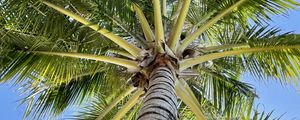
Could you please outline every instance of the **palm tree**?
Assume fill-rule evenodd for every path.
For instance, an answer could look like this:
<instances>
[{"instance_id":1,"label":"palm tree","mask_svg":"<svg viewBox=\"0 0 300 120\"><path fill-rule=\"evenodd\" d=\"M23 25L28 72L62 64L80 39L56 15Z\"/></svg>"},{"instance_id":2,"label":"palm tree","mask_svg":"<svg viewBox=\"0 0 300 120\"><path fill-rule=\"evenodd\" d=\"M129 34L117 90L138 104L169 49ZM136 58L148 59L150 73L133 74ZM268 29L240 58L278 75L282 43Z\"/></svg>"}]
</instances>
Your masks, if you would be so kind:
<instances>
[{"instance_id":1,"label":"palm tree","mask_svg":"<svg viewBox=\"0 0 300 120\"><path fill-rule=\"evenodd\" d=\"M284 14L289 9L293 9L300 4L292 0L190 0L155 0L151 1L143 0L82 0L78 1L74 0L48 0L37 1L25 0L1 0L0 5L0 33L1 37L0 46L0 83L11 82L19 87L26 96L21 102L27 104L27 108L23 118L41 119L46 117L51 118L62 113L73 105L87 106L77 115L73 117L77 119L138 119L142 120L155 119L177 119L181 118L194 119L249 119L254 99L256 95L251 86L239 80L242 73L249 72L260 79L274 78L283 82L297 82L299 70L300 52L300 44L299 35L288 33L281 34L279 29L263 26L271 20L270 15L277 14Z\"/></svg>"}]
</instances>

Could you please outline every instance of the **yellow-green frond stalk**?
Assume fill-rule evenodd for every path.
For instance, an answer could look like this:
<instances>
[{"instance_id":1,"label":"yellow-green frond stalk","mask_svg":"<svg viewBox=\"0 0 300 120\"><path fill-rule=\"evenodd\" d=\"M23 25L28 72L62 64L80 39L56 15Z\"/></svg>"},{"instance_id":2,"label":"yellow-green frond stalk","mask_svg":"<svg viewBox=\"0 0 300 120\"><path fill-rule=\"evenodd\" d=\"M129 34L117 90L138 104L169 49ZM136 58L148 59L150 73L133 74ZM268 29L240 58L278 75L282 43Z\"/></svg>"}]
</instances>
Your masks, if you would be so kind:
<instances>
[{"instance_id":1,"label":"yellow-green frond stalk","mask_svg":"<svg viewBox=\"0 0 300 120\"><path fill-rule=\"evenodd\" d=\"M199 103L192 91L188 84L183 80L182 79L178 79L177 81L176 79L175 87L176 93L179 98L193 111L197 119L198 120L205 120L205 118L202 112L201 113L201 108Z\"/></svg>"},{"instance_id":2,"label":"yellow-green frond stalk","mask_svg":"<svg viewBox=\"0 0 300 120\"><path fill-rule=\"evenodd\" d=\"M228 44L215 46L205 47L200 49L201 52L210 52L222 50L231 49L247 48L251 47L248 45L250 44L245 43L247 44Z\"/></svg>"},{"instance_id":3,"label":"yellow-green frond stalk","mask_svg":"<svg viewBox=\"0 0 300 120\"><path fill-rule=\"evenodd\" d=\"M152 43L154 41L155 37L146 18L139 6L135 4L133 4L133 6L137 14L137 16L139 20L141 25L146 39L148 43Z\"/></svg>"},{"instance_id":4,"label":"yellow-green frond stalk","mask_svg":"<svg viewBox=\"0 0 300 120\"><path fill-rule=\"evenodd\" d=\"M170 38L168 41L168 45L170 46L171 50L173 50L175 52L177 44L178 44L179 38L182 31L185 20L189 7L191 0L184 0L183 5L180 11L179 17L178 17L175 25L173 29L172 30Z\"/></svg>"},{"instance_id":5,"label":"yellow-green frond stalk","mask_svg":"<svg viewBox=\"0 0 300 120\"><path fill-rule=\"evenodd\" d=\"M80 53L75 53L59 52L48 52L38 51L34 51L32 52L38 54L51 55L55 55L65 57L70 57L84 59L88 59L93 60L100 61L108 63L111 63L117 65L123 66L131 70L139 70L138 63L136 61L128 60L120 58L111 57L105 56L101 56L88 54Z\"/></svg>"},{"instance_id":6,"label":"yellow-green frond stalk","mask_svg":"<svg viewBox=\"0 0 300 120\"><path fill-rule=\"evenodd\" d=\"M153 0L154 10L154 15L155 31L155 37L156 45L158 52L163 53L164 53L164 50L162 44L163 43L165 42L164 36L164 32L162 20L161 9L160 0Z\"/></svg>"},{"instance_id":7,"label":"yellow-green frond stalk","mask_svg":"<svg viewBox=\"0 0 300 120\"><path fill-rule=\"evenodd\" d=\"M128 58L129 58L133 60L137 59L129 53L125 51L119 50L109 50L106 52L111 53L117 54Z\"/></svg>"},{"instance_id":8,"label":"yellow-green frond stalk","mask_svg":"<svg viewBox=\"0 0 300 120\"><path fill-rule=\"evenodd\" d=\"M137 58L138 56L139 58L141 50L137 47L132 44L128 43L127 41L116 35L106 29L98 27L100 26L96 24L94 24L84 18L69 11L63 8L49 2L45 1L43 1L43 3L52 8L60 12L61 13L66 15L89 27L94 30L106 37L108 38L130 53Z\"/></svg>"},{"instance_id":9,"label":"yellow-green frond stalk","mask_svg":"<svg viewBox=\"0 0 300 120\"><path fill-rule=\"evenodd\" d=\"M127 96L134 90L137 88L131 87L127 89L127 90L122 93L109 104L110 105L106 107L104 111L103 109L103 112L95 119L98 120L102 120L107 114L108 113L122 100Z\"/></svg>"},{"instance_id":10,"label":"yellow-green frond stalk","mask_svg":"<svg viewBox=\"0 0 300 120\"><path fill-rule=\"evenodd\" d=\"M238 55L246 53L259 52L271 51L278 50L291 49L300 48L300 46L280 46L276 47L271 47L253 48L247 48L236 50L220 52L221 53L213 53L197 57L193 58L186 59L182 61L181 60L179 64L180 66L179 70L182 71L188 68L201 63L205 62L209 60L212 60L225 57L234 55Z\"/></svg>"},{"instance_id":11,"label":"yellow-green frond stalk","mask_svg":"<svg viewBox=\"0 0 300 120\"><path fill-rule=\"evenodd\" d=\"M123 107L122 105L122 107L114 117L113 120L119 120L123 117L124 117L125 114L137 103L138 103L139 98L143 93L144 95L144 90L140 89L138 89L134 94L128 101Z\"/></svg>"},{"instance_id":12,"label":"yellow-green frond stalk","mask_svg":"<svg viewBox=\"0 0 300 120\"><path fill-rule=\"evenodd\" d=\"M241 0L239 1L228 8L220 12L220 14L219 14L210 20L198 29L193 33L188 36L184 39L182 44L181 45L178 49L178 53L179 53L183 52L186 47L190 44L200 35L213 25L223 17L239 6L247 0Z\"/></svg>"}]
</instances>

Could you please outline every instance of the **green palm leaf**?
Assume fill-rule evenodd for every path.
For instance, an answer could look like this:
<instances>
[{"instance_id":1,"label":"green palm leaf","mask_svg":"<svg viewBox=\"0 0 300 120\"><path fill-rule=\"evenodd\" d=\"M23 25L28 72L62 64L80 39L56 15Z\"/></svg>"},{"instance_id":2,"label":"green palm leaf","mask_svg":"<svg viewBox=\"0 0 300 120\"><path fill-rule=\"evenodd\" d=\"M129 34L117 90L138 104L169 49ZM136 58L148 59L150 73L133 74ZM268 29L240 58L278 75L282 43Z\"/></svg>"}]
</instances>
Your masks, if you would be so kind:
<instances>
[{"instance_id":1,"label":"green palm leaf","mask_svg":"<svg viewBox=\"0 0 300 120\"><path fill-rule=\"evenodd\" d=\"M296 79L297 73L299 67L297 63L298 59L299 45L299 40L298 35L288 34L277 35L278 29L269 29L269 30L264 27L259 29L256 28L258 27L254 27L250 29L245 33L241 33L235 38L231 38L237 35L231 35L228 37L230 41L224 41L226 37L220 35L221 43L243 44L247 43L249 45L248 48L241 48L234 50L230 50L213 53L196 58L184 60L181 65L182 65L182 69L186 68L185 66L187 62L192 63L192 62L199 63L204 62L208 60L211 60L228 56L237 55L248 53L247 55L241 56L240 65L243 65L255 75L265 78L267 77L273 77L281 80L286 79L291 79L289 78ZM265 64L270 63L272 64Z\"/></svg>"}]
</instances>

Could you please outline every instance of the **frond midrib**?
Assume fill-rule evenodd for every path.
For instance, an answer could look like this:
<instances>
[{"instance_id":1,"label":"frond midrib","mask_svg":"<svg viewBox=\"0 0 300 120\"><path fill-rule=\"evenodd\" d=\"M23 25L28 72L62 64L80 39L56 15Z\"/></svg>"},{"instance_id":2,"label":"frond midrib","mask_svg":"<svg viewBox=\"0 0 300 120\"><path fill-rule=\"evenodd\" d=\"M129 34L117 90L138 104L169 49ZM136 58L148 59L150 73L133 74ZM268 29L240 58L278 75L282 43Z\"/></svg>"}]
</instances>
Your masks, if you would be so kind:
<instances>
[{"instance_id":1,"label":"frond midrib","mask_svg":"<svg viewBox=\"0 0 300 120\"><path fill-rule=\"evenodd\" d=\"M211 53L209 54L196 57L182 60L179 64L181 65L180 66L179 70L181 71L187 68L207 61L216 59L221 58L228 56L237 55L246 53L261 52L273 51L282 50L295 49L300 48L300 45L292 45L288 46L282 46L266 47L262 47L246 48L237 50L227 51L216 53Z\"/></svg>"}]
</instances>

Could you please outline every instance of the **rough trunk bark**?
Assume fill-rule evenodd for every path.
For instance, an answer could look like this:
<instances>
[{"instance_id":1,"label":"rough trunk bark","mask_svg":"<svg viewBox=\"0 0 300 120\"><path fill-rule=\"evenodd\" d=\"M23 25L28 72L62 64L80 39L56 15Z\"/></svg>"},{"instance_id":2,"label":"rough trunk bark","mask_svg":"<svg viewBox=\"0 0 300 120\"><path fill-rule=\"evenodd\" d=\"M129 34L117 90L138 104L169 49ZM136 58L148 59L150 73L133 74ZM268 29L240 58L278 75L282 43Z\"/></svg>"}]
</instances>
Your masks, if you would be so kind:
<instances>
[{"instance_id":1,"label":"rough trunk bark","mask_svg":"<svg viewBox=\"0 0 300 120\"><path fill-rule=\"evenodd\" d=\"M138 116L138 120L176 120L178 119L177 114L177 97L175 91L175 79L172 71L167 67L159 67L155 69L154 69L150 75L149 86L147 93L145 97L144 102L140 111L139 112Z\"/></svg>"}]
</instances>

